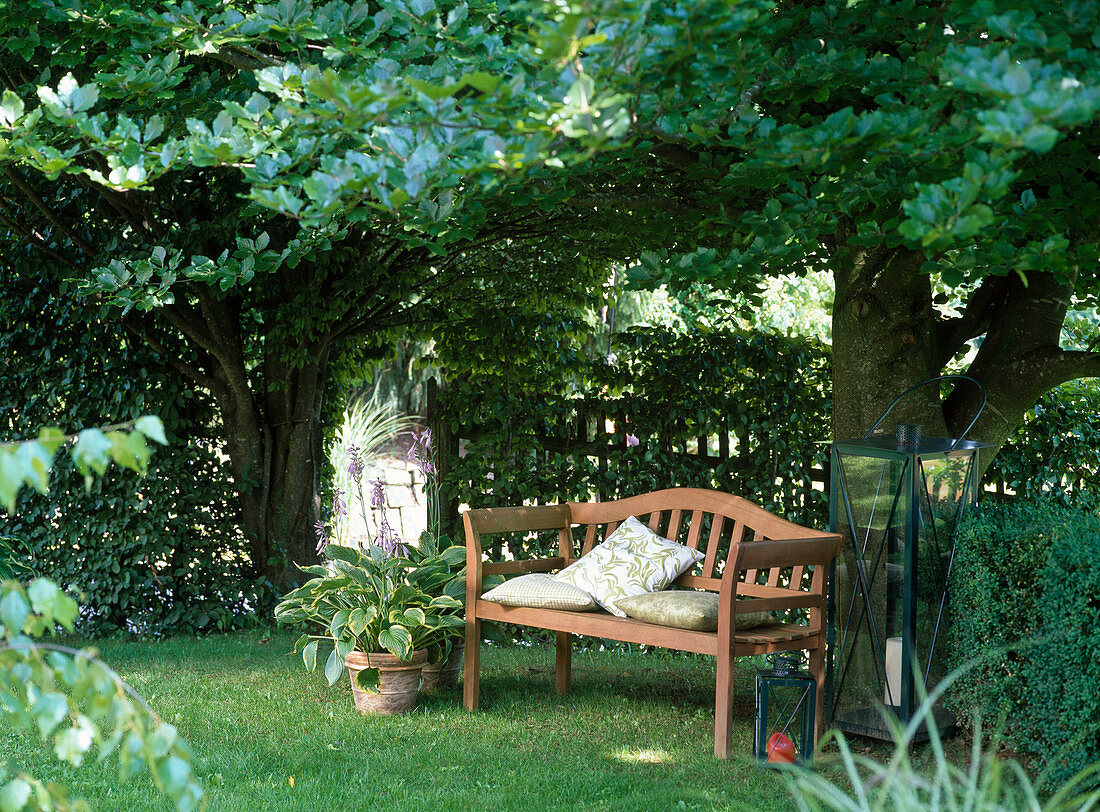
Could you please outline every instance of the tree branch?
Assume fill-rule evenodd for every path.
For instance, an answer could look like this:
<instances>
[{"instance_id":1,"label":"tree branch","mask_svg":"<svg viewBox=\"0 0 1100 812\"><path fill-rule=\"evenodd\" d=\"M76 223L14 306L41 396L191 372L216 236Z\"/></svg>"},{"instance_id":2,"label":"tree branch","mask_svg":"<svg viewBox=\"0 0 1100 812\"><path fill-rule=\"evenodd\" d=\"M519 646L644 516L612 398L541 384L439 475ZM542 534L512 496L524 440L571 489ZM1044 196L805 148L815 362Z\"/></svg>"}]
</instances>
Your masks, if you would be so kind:
<instances>
[{"instance_id":1,"label":"tree branch","mask_svg":"<svg viewBox=\"0 0 1100 812\"><path fill-rule=\"evenodd\" d=\"M0 197L0 222L16 233L20 234L35 247L52 257L72 270L78 270L78 265L70 258L57 251L49 245L43 237L31 228L18 223L14 216L8 209L4 200Z\"/></svg>"},{"instance_id":2,"label":"tree branch","mask_svg":"<svg viewBox=\"0 0 1100 812\"><path fill-rule=\"evenodd\" d=\"M211 377L193 365L185 363L179 356L177 352L170 351L167 346L149 331L128 320L123 320L124 327L132 333L162 357L167 364L200 387L213 391L214 381Z\"/></svg>"},{"instance_id":3,"label":"tree branch","mask_svg":"<svg viewBox=\"0 0 1100 812\"><path fill-rule=\"evenodd\" d=\"M206 55L208 57L243 71L253 71L268 67L282 65L282 61L270 57L254 49L243 46L232 46Z\"/></svg>"},{"instance_id":4,"label":"tree branch","mask_svg":"<svg viewBox=\"0 0 1100 812\"><path fill-rule=\"evenodd\" d=\"M94 248L66 226L58 216L14 168L9 163L5 168L5 174L26 197L42 212L49 222L68 237L82 252L90 257L95 253Z\"/></svg>"},{"instance_id":5,"label":"tree branch","mask_svg":"<svg viewBox=\"0 0 1100 812\"><path fill-rule=\"evenodd\" d=\"M952 359L967 341L985 333L988 329L993 317L995 306L1006 294L1004 287L1004 277L986 277L969 298L960 317L941 321L935 326L935 343L933 363L935 368L942 368Z\"/></svg>"}]
</instances>

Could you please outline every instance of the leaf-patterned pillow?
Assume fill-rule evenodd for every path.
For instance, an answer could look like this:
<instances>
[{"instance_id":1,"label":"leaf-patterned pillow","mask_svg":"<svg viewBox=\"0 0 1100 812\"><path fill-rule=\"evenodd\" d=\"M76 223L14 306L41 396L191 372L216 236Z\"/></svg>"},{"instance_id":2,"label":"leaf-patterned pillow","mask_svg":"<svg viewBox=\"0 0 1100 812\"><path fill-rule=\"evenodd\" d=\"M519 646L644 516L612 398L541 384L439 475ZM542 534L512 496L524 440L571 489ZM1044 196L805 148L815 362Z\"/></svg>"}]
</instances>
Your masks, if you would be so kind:
<instances>
[{"instance_id":1,"label":"leaf-patterned pillow","mask_svg":"<svg viewBox=\"0 0 1100 812\"><path fill-rule=\"evenodd\" d=\"M635 516L630 516L602 543L594 547L590 552L552 577L586 590L606 610L620 617L628 616L614 604L617 599L662 590L693 565L704 559L703 553L662 537L644 525Z\"/></svg>"}]
</instances>

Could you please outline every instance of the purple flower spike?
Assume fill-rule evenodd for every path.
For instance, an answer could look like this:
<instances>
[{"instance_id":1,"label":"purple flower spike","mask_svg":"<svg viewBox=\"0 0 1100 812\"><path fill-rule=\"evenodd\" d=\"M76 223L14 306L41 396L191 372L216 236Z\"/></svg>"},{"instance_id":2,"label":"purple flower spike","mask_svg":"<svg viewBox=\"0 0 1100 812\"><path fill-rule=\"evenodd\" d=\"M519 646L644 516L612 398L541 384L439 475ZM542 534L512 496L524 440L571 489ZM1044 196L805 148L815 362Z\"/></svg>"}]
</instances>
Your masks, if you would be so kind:
<instances>
[{"instance_id":1,"label":"purple flower spike","mask_svg":"<svg viewBox=\"0 0 1100 812\"><path fill-rule=\"evenodd\" d=\"M413 444L408 453L408 459L415 462L421 474L426 477L435 473L436 468L431 459L430 451L432 438L430 429L425 428L423 432L413 432Z\"/></svg>"},{"instance_id":2,"label":"purple flower spike","mask_svg":"<svg viewBox=\"0 0 1100 812\"><path fill-rule=\"evenodd\" d=\"M387 555L407 555L408 551L402 540L395 530L384 520L380 523L379 534L379 545Z\"/></svg>"},{"instance_id":3,"label":"purple flower spike","mask_svg":"<svg viewBox=\"0 0 1100 812\"><path fill-rule=\"evenodd\" d=\"M381 509L385 507L385 499L384 484L381 479L377 479L372 482L370 497L370 507L377 509Z\"/></svg>"},{"instance_id":4,"label":"purple flower spike","mask_svg":"<svg viewBox=\"0 0 1100 812\"><path fill-rule=\"evenodd\" d=\"M318 544L316 550L317 554L320 556L328 542L326 529L321 520L318 520L315 524L315 530Z\"/></svg>"},{"instance_id":5,"label":"purple flower spike","mask_svg":"<svg viewBox=\"0 0 1100 812\"><path fill-rule=\"evenodd\" d=\"M365 463L361 455L361 450L358 446L352 445L346 450L345 455L348 461L347 468L347 473L356 484L358 484L365 466Z\"/></svg>"},{"instance_id":6,"label":"purple flower spike","mask_svg":"<svg viewBox=\"0 0 1100 812\"><path fill-rule=\"evenodd\" d=\"M338 515L344 516L348 515L348 511L347 506L342 497L346 493L341 489L338 488L334 496L334 512Z\"/></svg>"}]
</instances>

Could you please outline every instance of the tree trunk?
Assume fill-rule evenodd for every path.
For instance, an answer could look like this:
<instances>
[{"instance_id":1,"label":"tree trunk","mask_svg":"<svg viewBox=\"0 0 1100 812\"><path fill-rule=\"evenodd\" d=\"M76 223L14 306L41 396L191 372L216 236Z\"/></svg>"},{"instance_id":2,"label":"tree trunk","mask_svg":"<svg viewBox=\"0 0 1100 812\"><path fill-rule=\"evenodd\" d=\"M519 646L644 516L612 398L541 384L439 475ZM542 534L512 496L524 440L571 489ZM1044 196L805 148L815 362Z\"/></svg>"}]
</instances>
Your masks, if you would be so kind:
<instances>
[{"instance_id":1,"label":"tree trunk","mask_svg":"<svg viewBox=\"0 0 1100 812\"><path fill-rule=\"evenodd\" d=\"M835 273L836 292L833 311L833 365L834 439L862 438L898 395L908 388L941 373L934 365L933 307L929 277L918 271L925 257L916 251L880 250L853 251L845 260L845 270ZM892 432L896 422L921 422L925 434L943 435L945 428L937 388L931 385L919 389L900 401L876 432Z\"/></svg>"},{"instance_id":2,"label":"tree trunk","mask_svg":"<svg viewBox=\"0 0 1100 812\"><path fill-rule=\"evenodd\" d=\"M266 578L281 589L302 581L297 565L318 561L315 526L320 517L320 465L323 459L321 420L323 385L329 358L329 337L323 333L287 346L287 339L277 339L274 328L260 339L261 362L258 370L246 361L245 340L240 324L241 300L199 292L196 306L178 303L162 310L168 320L202 348L202 371L194 370L195 381L213 394L221 416L231 470L237 488L240 524L246 537L254 576Z\"/></svg>"},{"instance_id":3,"label":"tree trunk","mask_svg":"<svg viewBox=\"0 0 1100 812\"><path fill-rule=\"evenodd\" d=\"M966 381L920 387L901 400L875 432L890 432L901 422L922 423L925 435L958 437L1001 445L1043 394L1061 383L1100 372L1100 353L1060 350L1060 334L1074 286L1072 279L1060 279L1049 273L1033 273L1026 282L1015 276L987 278L966 304L963 315L953 319L940 319L933 306L930 276L920 271L924 258L920 252L879 247L853 249L834 257L835 299L833 313L834 439L862 438L893 401L908 388L946 373L945 367L967 349L969 340L981 337L981 343L963 373L981 384L987 398L983 409L981 389ZM984 472L996 454L982 454L979 465Z\"/></svg>"},{"instance_id":4,"label":"tree trunk","mask_svg":"<svg viewBox=\"0 0 1100 812\"><path fill-rule=\"evenodd\" d=\"M285 419L281 402L260 417L253 412L244 412L219 397L231 467L238 492L240 521L248 542L253 571L257 577L265 577L282 589L303 580L296 564L312 564L318 560L315 525L320 519L319 483L323 453L320 412L322 386L313 364L304 384L298 375L291 375L290 386L296 389L308 408Z\"/></svg>"}]
</instances>

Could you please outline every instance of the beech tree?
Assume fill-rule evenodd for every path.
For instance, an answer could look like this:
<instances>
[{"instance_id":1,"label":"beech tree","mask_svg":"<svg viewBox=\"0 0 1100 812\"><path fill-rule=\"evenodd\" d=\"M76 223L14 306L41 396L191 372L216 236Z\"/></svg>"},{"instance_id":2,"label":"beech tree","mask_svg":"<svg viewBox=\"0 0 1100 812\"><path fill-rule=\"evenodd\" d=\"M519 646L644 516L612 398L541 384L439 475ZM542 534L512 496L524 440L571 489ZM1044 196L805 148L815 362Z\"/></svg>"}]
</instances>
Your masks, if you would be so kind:
<instances>
[{"instance_id":1,"label":"beech tree","mask_svg":"<svg viewBox=\"0 0 1100 812\"><path fill-rule=\"evenodd\" d=\"M1041 394L1064 380L1098 373L1100 353L1062 351L1057 338L1068 307L1094 301L1097 257L1097 9L1092 2L726 2L507 2L432 0L133 3L38 0L1 9L0 222L7 236L51 255L74 292L102 300L219 404L256 568L279 581L291 562L311 559L323 382L347 344L445 304L448 291L490 291L494 271L485 252L522 246L530 260L531 284L577 272L576 288L590 287L609 258L628 263L640 284L700 282L751 292L761 276L827 269L837 282L833 317L836 435L860 435L898 392L955 364L986 386L990 403L971 436L999 443ZM923 389L898 413L936 432L959 433L976 407L976 392L960 385L941 403L939 391Z\"/></svg>"},{"instance_id":2,"label":"beech tree","mask_svg":"<svg viewBox=\"0 0 1100 812\"><path fill-rule=\"evenodd\" d=\"M839 437L861 436L900 391L952 368L983 384L990 399L971 437L1000 444L1044 392L1067 380L1100 374L1096 336L1086 352L1061 349L1059 336L1068 308L1094 306L1097 292L1100 71L1100 7L1091 2L825 2L585 4L563 18L547 50L574 63L586 78L592 108L619 106L629 117L616 134L596 134L599 143L657 157L691 184L690 195L677 201L696 210L693 255L643 255L637 277L675 284L702 278L720 285L757 275L826 270L833 275L834 432ZM936 387L921 388L900 405L897 416L923 422L929 432L958 437L978 408L979 390L962 382L943 399Z\"/></svg>"},{"instance_id":3,"label":"beech tree","mask_svg":"<svg viewBox=\"0 0 1100 812\"><path fill-rule=\"evenodd\" d=\"M624 252L630 214L607 210L602 220L619 224L597 239L586 212L554 207L532 171L533 184L467 179L500 168L502 154L530 149L518 105L516 132L498 121L512 93L503 79L520 57L509 41L523 26L525 9L507 4L351 3L282 2L271 6L210 0L177 4L37 0L0 6L0 166L0 229L4 286L36 281L43 264L22 261L29 249L50 258L55 291L96 301L217 404L255 574L282 585L296 577L295 563L315 561L323 398L336 361L399 328L430 319L472 297L491 301L499 276L545 305L598 285L604 256ZM524 251L525 271L494 265L493 245ZM498 120L485 126L475 118L482 97Z\"/></svg>"}]
</instances>

